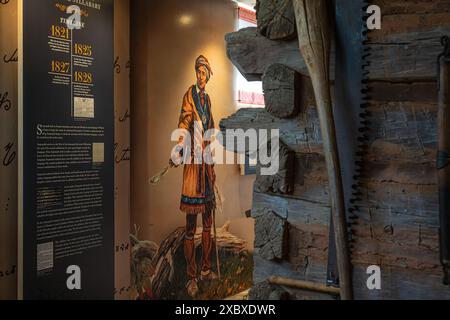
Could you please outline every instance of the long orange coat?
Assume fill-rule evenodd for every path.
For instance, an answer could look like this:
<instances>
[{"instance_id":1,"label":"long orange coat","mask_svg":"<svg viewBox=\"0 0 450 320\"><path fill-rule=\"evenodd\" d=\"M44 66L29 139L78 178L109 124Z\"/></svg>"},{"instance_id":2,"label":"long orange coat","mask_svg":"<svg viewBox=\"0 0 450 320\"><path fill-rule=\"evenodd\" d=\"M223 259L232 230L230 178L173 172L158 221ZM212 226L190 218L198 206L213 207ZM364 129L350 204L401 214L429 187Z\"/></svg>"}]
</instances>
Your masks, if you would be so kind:
<instances>
[{"instance_id":1,"label":"long orange coat","mask_svg":"<svg viewBox=\"0 0 450 320\"><path fill-rule=\"evenodd\" d=\"M208 95L206 95L205 106L201 107L200 98L197 92L197 87L194 85L189 88L183 99L182 108L178 128L187 130L190 134L191 142L191 164L184 164L182 195L181 198L180 210L188 214L202 214L215 208L215 177L214 166L206 164L202 160L202 164L194 164L194 123L198 122L202 137L204 132L215 127L214 120L211 111L211 101ZM210 141L202 141L201 139L203 152L210 143Z\"/></svg>"}]
</instances>

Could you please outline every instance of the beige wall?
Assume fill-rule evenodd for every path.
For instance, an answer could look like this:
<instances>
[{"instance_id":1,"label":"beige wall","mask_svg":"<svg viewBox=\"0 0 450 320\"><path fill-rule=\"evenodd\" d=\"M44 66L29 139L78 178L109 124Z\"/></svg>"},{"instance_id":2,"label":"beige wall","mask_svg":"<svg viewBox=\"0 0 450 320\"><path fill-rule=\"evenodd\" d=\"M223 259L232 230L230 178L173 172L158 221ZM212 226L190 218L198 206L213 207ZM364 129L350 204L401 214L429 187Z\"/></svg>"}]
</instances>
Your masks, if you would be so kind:
<instances>
[{"instance_id":1,"label":"beige wall","mask_svg":"<svg viewBox=\"0 0 450 320\"><path fill-rule=\"evenodd\" d=\"M157 1L134 0L132 4L132 59L133 63L132 86L132 105L133 109L132 128L132 223L141 227L140 237L159 242L177 227L184 226L186 217L179 209L182 178L182 168L172 171L156 186L149 186L148 179L167 165L174 144L170 140L171 132L177 128L182 99L188 88L195 83L194 63L197 56L203 54L208 58L213 69L214 75L206 88L212 100L212 110L217 127L221 118L229 116L236 111L233 92L233 67L227 57L224 37L226 33L234 31L237 11L235 5L230 0L195 0L185 1L177 0ZM253 221L244 218L244 211L251 208L252 178L240 177L238 165L221 166L216 166L218 184L225 198L224 215L218 217L218 226L231 219L231 231L242 238L248 240L250 248L253 241Z\"/></svg>"},{"instance_id":2,"label":"beige wall","mask_svg":"<svg viewBox=\"0 0 450 320\"><path fill-rule=\"evenodd\" d=\"M6 167L3 162L6 155L5 148L9 143L13 144L10 154L17 151L17 62L5 63L4 58L5 54L9 57L18 47L17 34L18 25L17 20L17 0L12 0L5 4L0 4L0 101L7 92L11 105L8 112L3 104L0 108L0 299L12 299L16 298L17 292L17 267L17 223L17 155L11 164ZM13 274L7 275L7 274L14 270Z\"/></svg>"},{"instance_id":3,"label":"beige wall","mask_svg":"<svg viewBox=\"0 0 450 320\"><path fill-rule=\"evenodd\" d=\"M116 59L115 70L115 141L116 145L115 186L115 242L116 246L115 263L115 275L116 299L121 300L129 299L130 275L130 242L129 238L130 230L130 161L119 161L124 155L127 160L130 156L130 118L126 116L131 113L130 106L130 70L129 66L130 56L130 0L115 0L115 55Z\"/></svg>"}]
</instances>

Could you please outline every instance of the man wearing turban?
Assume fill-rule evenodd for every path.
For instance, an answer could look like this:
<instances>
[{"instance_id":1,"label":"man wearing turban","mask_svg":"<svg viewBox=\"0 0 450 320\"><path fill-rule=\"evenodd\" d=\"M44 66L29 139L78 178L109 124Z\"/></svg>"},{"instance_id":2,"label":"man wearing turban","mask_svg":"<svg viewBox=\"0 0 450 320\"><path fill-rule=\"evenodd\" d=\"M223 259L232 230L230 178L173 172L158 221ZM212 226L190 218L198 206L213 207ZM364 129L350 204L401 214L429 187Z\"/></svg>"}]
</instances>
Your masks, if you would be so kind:
<instances>
[{"instance_id":1,"label":"man wearing turban","mask_svg":"<svg viewBox=\"0 0 450 320\"><path fill-rule=\"evenodd\" d=\"M202 157L201 164L195 163L193 150L190 156L190 163L184 163L183 182L180 210L186 214L186 231L184 243L184 251L187 264L187 270L188 282L186 286L189 296L194 298L198 293L197 267L196 263L194 238L197 226L198 215L202 216L203 229L202 236L202 256L200 280L205 281L217 280L217 276L211 269L212 245L211 229L213 224L213 211L215 207L215 178L214 165L206 164ZM211 101L209 96L206 92L206 86L213 73L207 58L202 55L196 59L195 66L197 80L196 84L190 87L184 96L181 111L178 128L186 130L190 135L190 146L198 145L202 147L201 154L209 146L209 141L204 141L203 134L215 127L214 121L211 111ZM179 146L188 143L183 137L179 140ZM176 166L171 160L171 166ZM183 155L185 160L188 155Z\"/></svg>"}]
</instances>

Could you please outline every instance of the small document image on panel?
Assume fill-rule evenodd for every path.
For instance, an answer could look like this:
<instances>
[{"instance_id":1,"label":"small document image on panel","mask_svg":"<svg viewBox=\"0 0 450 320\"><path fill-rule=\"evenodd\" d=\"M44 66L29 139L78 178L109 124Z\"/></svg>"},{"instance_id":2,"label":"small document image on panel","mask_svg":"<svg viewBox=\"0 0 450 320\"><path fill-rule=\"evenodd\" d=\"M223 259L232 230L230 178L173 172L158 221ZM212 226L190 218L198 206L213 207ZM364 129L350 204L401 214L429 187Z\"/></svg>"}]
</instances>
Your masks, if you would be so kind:
<instances>
[{"instance_id":1,"label":"small document image on panel","mask_svg":"<svg viewBox=\"0 0 450 320\"><path fill-rule=\"evenodd\" d=\"M92 98L78 97L74 97L74 117L77 118L84 118L93 119L95 115L94 108L94 99Z\"/></svg>"},{"instance_id":2,"label":"small document image on panel","mask_svg":"<svg viewBox=\"0 0 450 320\"><path fill-rule=\"evenodd\" d=\"M93 143L92 152L92 160L94 164L99 164L104 163L104 143Z\"/></svg>"},{"instance_id":3,"label":"small document image on panel","mask_svg":"<svg viewBox=\"0 0 450 320\"><path fill-rule=\"evenodd\" d=\"M53 242L49 242L49 243L38 244L37 247L37 269L38 273L48 270L53 269L54 265L54 246Z\"/></svg>"}]
</instances>

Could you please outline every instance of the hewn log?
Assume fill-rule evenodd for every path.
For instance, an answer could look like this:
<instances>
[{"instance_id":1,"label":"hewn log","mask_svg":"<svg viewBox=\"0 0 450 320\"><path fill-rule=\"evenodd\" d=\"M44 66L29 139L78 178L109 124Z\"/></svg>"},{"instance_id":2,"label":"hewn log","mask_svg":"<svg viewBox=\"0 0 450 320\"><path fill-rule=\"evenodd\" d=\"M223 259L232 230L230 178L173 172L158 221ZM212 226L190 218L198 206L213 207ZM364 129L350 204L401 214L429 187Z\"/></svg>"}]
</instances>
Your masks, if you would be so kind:
<instances>
[{"instance_id":1,"label":"hewn log","mask_svg":"<svg viewBox=\"0 0 450 320\"><path fill-rule=\"evenodd\" d=\"M309 252L300 253L298 257L294 258L290 258L286 261L276 262L278 261L269 261L262 258L256 253L254 257L254 282L258 284L267 283L267 279L273 276L277 276L318 283L325 283L326 279L326 247L322 247L318 244L317 251L321 250L324 258L317 259L316 255ZM334 298L330 295L316 292L302 290L289 287L281 286L280 288L287 291L290 295L290 299L299 300L329 300ZM301 243L299 246L306 250L314 250L311 245ZM323 228L323 235L327 240L328 232L328 227ZM309 232L315 234L318 232L314 228ZM299 238L295 238L289 243L295 243ZM305 231L304 235L308 234L307 226L305 226ZM259 289L260 285L256 285L255 290ZM328 240L322 242L327 245Z\"/></svg>"},{"instance_id":2,"label":"hewn log","mask_svg":"<svg viewBox=\"0 0 450 320\"><path fill-rule=\"evenodd\" d=\"M370 159L366 159L364 167L364 176L361 181L385 183L394 183L408 185L415 185L416 187L427 186L435 186L437 179L435 166L430 163L411 162L407 162L404 160L397 162L394 157L393 159L382 161L373 161Z\"/></svg>"},{"instance_id":3,"label":"hewn log","mask_svg":"<svg viewBox=\"0 0 450 320\"><path fill-rule=\"evenodd\" d=\"M262 76L267 67L273 64L278 63L285 65L307 76L307 69L303 59L299 53L297 40L283 41L273 41L266 38L258 33L257 28L245 28L235 32L227 34L225 38L227 43L227 55L245 78L249 81L261 81Z\"/></svg>"},{"instance_id":4,"label":"hewn log","mask_svg":"<svg viewBox=\"0 0 450 320\"><path fill-rule=\"evenodd\" d=\"M256 12L258 24L258 29L261 34L271 40L286 40L295 38L296 34L295 17L292 4L292 0L257 0L256 7Z\"/></svg>"},{"instance_id":5,"label":"hewn log","mask_svg":"<svg viewBox=\"0 0 450 320\"><path fill-rule=\"evenodd\" d=\"M285 252L287 236L286 229L287 225L286 221L271 210L266 210L255 219L255 252L265 259L270 260L282 259L286 252Z\"/></svg>"},{"instance_id":6,"label":"hewn log","mask_svg":"<svg viewBox=\"0 0 450 320\"><path fill-rule=\"evenodd\" d=\"M354 263L365 264L369 265L382 263L386 266L394 266L425 270L430 273L440 273L438 254L438 228L437 209L427 209L427 206L436 206L436 196L426 204L420 197L428 197L431 192L427 192L423 189L414 191L412 186L398 186L394 184L389 187L381 182L375 191L374 189L369 198L369 208L361 204L358 223L354 228L356 241L352 256ZM329 208L318 206L309 209L299 200L279 198L284 204L288 212L289 233L290 245L287 260L297 272L304 272L310 264L326 264L328 241L328 229L327 224L329 213ZM256 194L257 199L255 204L255 208L279 208L280 203L274 202L274 197ZM384 198L380 198L379 188L386 189ZM398 203L391 203L389 199L399 198ZM406 212L405 205L406 201L411 201ZM265 198L266 202L261 202L261 196ZM417 208L414 213L412 207ZM321 209L326 211L320 213Z\"/></svg>"},{"instance_id":7,"label":"hewn log","mask_svg":"<svg viewBox=\"0 0 450 320\"><path fill-rule=\"evenodd\" d=\"M425 15L433 13L441 13L450 11L450 3L446 0L437 0L427 1L415 0L411 1L397 0L374 0L370 3L380 6L382 9L383 17L385 18L390 17L395 18L400 15L407 14L423 17Z\"/></svg>"},{"instance_id":8,"label":"hewn log","mask_svg":"<svg viewBox=\"0 0 450 320\"><path fill-rule=\"evenodd\" d=\"M310 265L326 265L328 260L329 230L329 225L311 224L302 224L294 223L296 224L289 223L289 238L290 240L287 261L291 263L292 267L300 273L304 273L307 272Z\"/></svg>"},{"instance_id":9,"label":"hewn log","mask_svg":"<svg viewBox=\"0 0 450 320\"><path fill-rule=\"evenodd\" d=\"M379 102L383 101L390 102L413 102L430 103L435 104L438 98L437 85L436 81L422 81L410 82L388 81L371 81L369 84L369 95L371 100Z\"/></svg>"},{"instance_id":10,"label":"hewn log","mask_svg":"<svg viewBox=\"0 0 450 320\"><path fill-rule=\"evenodd\" d=\"M222 131L229 129L241 129L246 130L251 128L262 129L279 129L282 141L292 150L296 152L315 153L323 153L320 138L320 129L316 108L312 106L307 108L306 112L292 119L281 119L273 116L264 109L255 108L245 109L240 109L236 114L224 119L220 123L220 127Z\"/></svg>"},{"instance_id":11,"label":"hewn log","mask_svg":"<svg viewBox=\"0 0 450 320\"><path fill-rule=\"evenodd\" d=\"M440 38L444 35L450 33L450 27L442 27L436 25L431 30L391 35L383 42L373 41L366 44L371 53L370 64L367 69L369 73L368 77L372 80L436 80L437 61L436 56L441 52ZM304 75L309 76L304 60L298 53L298 42L294 40L278 42L270 40L258 34L256 28L247 28L226 35L227 53L229 58L247 80L252 81L260 81L267 67L276 63L283 64ZM330 79L334 80L334 53L332 49L330 60Z\"/></svg>"},{"instance_id":12,"label":"hewn log","mask_svg":"<svg viewBox=\"0 0 450 320\"><path fill-rule=\"evenodd\" d=\"M254 282L257 283L265 281L272 276L276 276L320 283L324 283L326 279L326 266L322 263L314 263L313 261L309 262L308 259L301 268L294 267L291 263L284 261L276 262L278 261L269 261L262 258L256 254L254 257L255 268L254 273Z\"/></svg>"},{"instance_id":13,"label":"hewn log","mask_svg":"<svg viewBox=\"0 0 450 320\"><path fill-rule=\"evenodd\" d=\"M410 162L401 158L401 148L396 145L392 146L375 143L369 153L377 158L367 157L364 162L364 168L363 172L364 176L360 181L365 187L375 184L374 191L378 188L383 191L373 196L380 195L389 190L391 186L399 186L399 189L417 197L417 204L422 201L421 209L423 206L423 198L426 194L427 197L431 196L430 204L437 200L432 194L437 192L436 181L436 171L431 159L424 163L419 160ZM328 181L323 156L316 154L304 154L296 153L294 193L289 194L289 198L307 201L325 206L329 206L329 189L327 185ZM400 193L390 201L393 203L393 209L397 199L408 202L408 206L406 209L404 203L400 205L404 210L417 209L414 198L406 199L404 194ZM388 155L388 152L379 152L377 148L390 148L397 150L399 158L395 156L385 159L382 157ZM274 196L278 194L271 192L264 192L268 196ZM384 190L381 184L386 184L389 188ZM389 203L389 198L384 200Z\"/></svg>"},{"instance_id":14,"label":"hewn log","mask_svg":"<svg viewBox=\"0 0 450 320\"><path fill-rule=\"evenodd\" d=\"M440 275L430 274L422 270L412 270L402 267L391 267L381 265L381 276L382 290L367 290L367 274L366 272L368 264L363 264L354 266L355 298L359 300L414 300L445 300L450 299L450 291L447 286L442 285L442 278Z\"/></svg>"},{"instance_id":15,"label":"hewn log","mask_svg":"<svg viewBox=\"0 0 450 320\"><path fill-rule=\"evenodd\" d=\"M421 270L430 274L442 274L442 269L439 262L438 233L438 229L404 229L393 227L393 232L391 225L376 227L370 224L366 224L356 229L357 236L352 254L352 261L354 264L367 265L379 265L406 268L412 270ZM384 211L379 214L385 214L388 212Z\"/></svg>"},{"instance_id":16,"label":"hewn log","mask_svg":"<svg viewBox=\"0 0 450 320\"><path fill-rule=\"evenodd\" d=\"M369 126L372 132L368 135L369 155L381 160L401 160L412 162L434 161L437 138L437 130L433 129L437 127L437 102L408 102L398 101L384 102L370 101L370 111ZM279 129L281 139L291 150L301 153L314 153L323 154L321 134L316 110L313 104L308 103L305 112L292 119L280 119L271 115L263 109L242 109L230 117L222 120L220 125L223 130L241 128L245 130L250 128L265 129Z\"/></svg>"},{"instance_id":17,"label":"hewn log","mask_svg":"<svg viewBox=\"0 0 450 320\"><path fill-rule=\"evenodd\" d=\"M274 116L280 118L290 118L296 116L300 110L302 90L302 76L294 70L280 64L274 64L267 69L262 78L264 94L265 96L265 107L268 112Z\"/></svg>"},{"instance_id":18,"label":"hewn log","mask_svg":"<svg viewBox=\"0 0 450 320\"><path fill-rule=\"evenodd\" d=\"M379 103L373 102L369 111L371 115L369 120L371 129L368 143L373 148L378 140L392 145L389 149L387 144L382 148L378 147L376 151L381 152L377 158L382 160L383 156L387 156L386 160L393 159L417 162L429 161L434 159L437 140L437 131L432 129L437 127L437 105L436 103L384 102Z\"/></svg>"},{"instance_id":19,"label":"hewn log","mask_svg":"<svg viewBox=\"0 0 450 320\"><path fill-rule=\"evenodd\" d=\"M399 298L399 296L429 298L441 298L449 293L446 287L442 286L438 256L437 239L438 235L437 230L421 228L407 230L394 227L393 234L389 228L384 228L382 222L377 222L372 219L372 225L365 225L365 221L361 221L361 230L368 233L373 228L373 237L361 233L356 242L357 246L354 252L353 263L355 267L354 273L355 293L355 299L380 298ZM310 231L310 243L298 243L299 253L297 257L290 257L288 262L278 263L267 261L255 255L255 279L262 281L273 275L317 282L324 281L326 263L325 259L318 259L319 249L326 253L327 240L318 240L327 238L328 229L324 227L310 229L307 225L300 226L304 231L303 237ZM385 290L377 291L375 298L366 286L367 276L366 272L367 266L373 264L381 266L382 272L382 283ZM387 220L391 216L388 211L372 211L364 215ZM405 284L413 281L415 286L408 286L408 290L405 290ZM426 293L422 290L433 290ZM393 287L397 292L392 292ZM402 225L402 221L397 222Z\"/></svg>"},{"instance_id":20,"label":"hewn log","mask_svg":"<svg viewBox=\"0 0 450 320\"><path fill-rule=\"evenodd\" d=\"M264 175L258 174L255 183L255 190L259 192L271 192L283 194L289 194L293 192L294 186L293 188L295 178L294 174L295 162L295 153L291 150L280 140L279 151L279 168L278 172L274 175Z\"/></svg>"},{"instance_id":21,"label":"hewn log","mask_svg":"<svg viewBox=\"0 0 450 320\"><path fill-rule=\"evenodd\" d=\"M408 33L392 35L383 42L374 41L366 44L370 51L370 65L366 68L369 73L369 78L373 80L394 80L398 79L411 80L435 80L437 75L437 61L436 56L441 52L440 39L442 35L450 33L450 28L444 29L440 29L436 28L435 30L417 32L412 34Z\"/></svg>"},{"instance_id":22,"label":"hewn log","mask_svg":"<svg viewBox=\"0 0 450 320\"><path fill-rule=\"evenodd\" d=\"M257 217L269 209L275 212L280 216L286 219L290 224L307 225L315 224L322 225L328 225L330 213L331 213L329 203L318 203L311 201L294 198L289 198L254 192L252 216Z\"/></svg>"},{"instance_id":23,"label":"hewn log","mask_svg":"<svg viewBox=\"0 0 450 320\"><path fill-rule=\"evenodd\" d=\"M262 281L264 282L257 283L250 289L249 294L249 300L289 300L289 293L282 289L276 286L271 285L266 281Z\"/></svg>"},{"instance_id":24,"label":"hewn log","mask_svg":"<svg viewBox=\"0 0 450 320\"><path fill-rule=\"evenodd\" d=\"M378 30L374 30L368 34L369 43L392 43L396 41L400 43L402 39L409 41L414 40L418 41L424 40L423 35L428 33L430 35L437 32L447 33L450 27L448 4L441 3L441 7L434 3L430 6L431 2L438 2L433 0L423 7L422 6L423 11L428 11L423 13L401 12L390 14L387 7L382 9L383 13L382 28Z\"/></svg>"}]
</instances>

